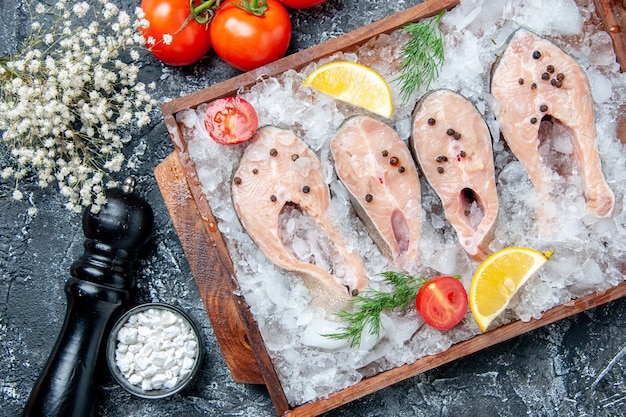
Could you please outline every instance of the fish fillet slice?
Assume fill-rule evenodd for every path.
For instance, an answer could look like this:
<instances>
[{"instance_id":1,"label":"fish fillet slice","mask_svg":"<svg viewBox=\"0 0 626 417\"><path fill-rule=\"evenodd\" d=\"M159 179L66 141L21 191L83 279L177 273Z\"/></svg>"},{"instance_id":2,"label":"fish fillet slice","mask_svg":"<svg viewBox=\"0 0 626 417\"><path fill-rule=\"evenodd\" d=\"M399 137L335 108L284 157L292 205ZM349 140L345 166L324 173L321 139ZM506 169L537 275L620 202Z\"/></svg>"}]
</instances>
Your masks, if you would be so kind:
<instances>
[{"instance_id":1,"label":"fish fillet slice","mask_svg":"<svg viewBox=\"0 0 626 417\"><path fill-rule=\"evenodd\" d=\"M444 207L446 218L456 231L461 246L475 260L483 260L489 252L488 246L492 239L499 206L495 180L495 175L490 132L483 118L473 105L464 97L450 90L438 90L430 93L420 100L414 112L410 147L426 179L440 198Z\"/></svg>"},{"instance_id":2,"label":"fish fillet slice","mask_svg":"<svg viewBox=\"0 0 626 417\"><path fill-rule=\"evenodd\" d=\"M411 155L406 145L394 130L386 124L368 116L357 116L348 120L331 140L330 147L338 177L351 194L353 206L382 253L397 266L407 269L414 263L418 254L418 243L421 230L422 214L420 187L419 178Z\"/></svg>"},{"instance_id":3,"label":"fish fillet slice","mask_svg":"<svg viewBox=\"0 0 626 417\"><path fill-rule=\"evenodd\" d=\"M368 281L362 260L348 248L339 232L326 214L330 200L329 190L323 178L320 162L314 153L292 132L274 127L265 127L258 130L247 148L233 177L232 196L236 211L245 230L270 260L283 269L299 274L310 291L313 298L313 304L334 311L345 308L345 303L352 295L367 286ZM314 259L305 262L296 256L296 251L287 245L283 235L286 231L280 226L281 218L285 213L286 208L297 210L310 218L325 237L323 242L313 242L314 246L332 242L333 247L326 250L340 256L342 262L331 265L329 269L317 264Z\"/></svg>"},{"instance_id":4,"label":"fish fillet slice","mask_svg":"<svg viewBox=\"0 0 626 417\"><path fill-rule=\"evenodd\" d=\"M542 119L551 117L569 129L573 148L573 157L580 173L588 213L600 218L610 216L614 205L614 195L604 178L596 145L596 134L593 102L588 81L582 69L574 59L552 43L524 29L519 29L511 38L506 49L494 69L491 84L491 90L498 103L496 117L500 123L503 136L512 151L524 166L541 199L548 199L550 188L548 171L539 153L539 129Z\"/></svg>"}]
</instances>

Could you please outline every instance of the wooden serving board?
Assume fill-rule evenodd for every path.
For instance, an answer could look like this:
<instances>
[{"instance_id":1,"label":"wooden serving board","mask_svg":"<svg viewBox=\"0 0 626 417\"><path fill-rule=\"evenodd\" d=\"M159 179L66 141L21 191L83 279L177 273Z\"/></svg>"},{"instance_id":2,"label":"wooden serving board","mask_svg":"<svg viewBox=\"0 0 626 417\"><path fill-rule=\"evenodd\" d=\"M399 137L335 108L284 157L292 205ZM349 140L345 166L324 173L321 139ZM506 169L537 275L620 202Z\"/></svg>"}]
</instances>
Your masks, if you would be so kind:
<instances>
[{"instance_id":1,"label":"wooden serving board","mask_svg":"<svg viewBox=\"0 0 626 417\"><path fill-rule=\"evenodd\" d=\"M235 94L239 88L250 86L260 78L277 75L289 69L299 69L312 62L339 51L352 50L375 36L393 31L408 23L432 16L444 9L450 9L458 5L458 0L430 0L399 13L319 45L286 57L262 68L245 73L226 81L164 104L161 108L167 128L175 149L155 170L155 175L220 347L232 376L237 383L265 384L279 416L311 416L318 415L395 383L540 327L622 297L626 296L626 282L601 293L597 293L548 310L540 319L527 322L516 321L452 346L443 352L420 359L413 363L389 370L365 379L353 386L336 392L323 399L295 407L289 405L258 328L243 297L237 295L238 284L225 242L217 227L217 222L201 189L200 182L175 118L176 113L222 97ZM597 12L611 37L623 72L626 68L626 36L622 29L625 16L622 1L595 0Z\"/></svg>"}]
</instances>

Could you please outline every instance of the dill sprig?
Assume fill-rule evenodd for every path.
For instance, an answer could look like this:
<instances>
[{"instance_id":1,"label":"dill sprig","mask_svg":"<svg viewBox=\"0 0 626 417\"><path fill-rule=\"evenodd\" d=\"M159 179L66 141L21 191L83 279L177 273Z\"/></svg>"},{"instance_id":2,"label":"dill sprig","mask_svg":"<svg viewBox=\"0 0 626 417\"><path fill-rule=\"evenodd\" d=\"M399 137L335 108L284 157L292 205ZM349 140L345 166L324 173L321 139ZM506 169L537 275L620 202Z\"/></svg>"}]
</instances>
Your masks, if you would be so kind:
<instances>
[{"instance_id":1,"label":"dill sprig","mask_svg":"<svg viewBox=\"0 0 626 417\"><path fill-rule=\"evenodd\" d=\"M428 89L429 85L438 75L443 65L444 57L443 37L439 29L439 22L446 11L445 9L436 16L429 19L414 23L410 23L401 29L411 37L403 47L402 62L398 79L401 83L400 95L405 102L408 101L412 94L421 87Z\"/></svg>"},{"instance_id":2,"label":"dill sprig","mask_svg":"<svg viewBox=\"0 0 626 417\"><path fill-rule=\"evenodd\" d=\"M365 289L358 295L351 299L354 306L354 311L342 311L336 314L346 322L346 326L341 328L339 333L324 334L324 336L336 340L349 340L352 348L360 345L362 332L367 328L371 334L379 335L381 327L380 315L383 310L399 309L406 311L410 302L414 300L419 289L430 279L416 278L409 275L395 272L384 272L379 275L384 276L384 282L393 285L392 292L385 292L370 288Z\"/></svg>"}]
</instances>

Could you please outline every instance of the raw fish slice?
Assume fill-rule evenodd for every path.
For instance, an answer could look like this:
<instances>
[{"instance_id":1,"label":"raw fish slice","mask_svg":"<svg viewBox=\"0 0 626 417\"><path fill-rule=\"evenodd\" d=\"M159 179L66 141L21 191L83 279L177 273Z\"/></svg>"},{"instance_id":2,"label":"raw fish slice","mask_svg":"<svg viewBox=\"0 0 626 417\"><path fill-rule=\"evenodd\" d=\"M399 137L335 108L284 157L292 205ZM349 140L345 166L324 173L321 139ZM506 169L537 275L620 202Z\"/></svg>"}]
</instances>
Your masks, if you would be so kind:
<instances>
[{"instance_id":1,"label":"raw fish slice","mask_svg":"<svg viewBox=\"0 0 626 417\"><path fill-rule=\"evenodd\" d=\"M446 218L455 229L461 246L475 260L483 260L488 253L488 245L492 239L499 206L495 180L495 175L490 132L483 118L472 104L463 96L448 90L438 90L430 93L420 100L414 112L411 142L411 148L426 179L440 198L444 207Z\"/></svg>"},{"instance_id":2,"label":"raw fish slice","mask_svg":"<svg viewBox=\"0 0 626 417\"><path fill-rule=\"evenodd\" d=\"M540 142L539 133L541 121L551 119L567 127L570 131L574 158L581 176L588 213L599 218L610 216L614 203L614 195L604 178L596 145L596 134L593 102L588 81L582 69L576 61L555 45L524 29L519 29L511 38L505 51L495 66L491 83L491 90L498 103L496 117L500 124L502 133L509 147L523 165L540 197L546 199L549 193L549 175L539 151Z\"/></svg>"},{"instance_id":3,"label":"raw fish slice","mask_svg":"<svg viewBox=\"0 0 626 417\"><path fill-rule=\"evenodd\" d=\"M408 268L416 259L418 252L418 242L421 230L421 216L422 210L419 178L411 155L406 145L394 130L386 124L367 116L357 116L348 120L331 140L330 147L338 177L350 192L354 208L383 254L397 266Z\"/></svg>"},{"instance_id":4,"label":"raw fish slice","mask_svg":"<svg viewBox=\"0 0 626 417\"><path fill-rule=\"evenodd\" d=\"M349 249L336 228L326 214L330 201L329 190L323 178L320 162L314 153L293 132L273 127L265 127L258 130L245 152L233 177L232 196L236 211L246 231L269 259L282 268L299 274L311 292L314 305L324 307L334 311L345 308L345 303L351 296L367 286L368 282L362 260ZM312 246L321 246L322 250L305 261L296 256L297 250L285 243L291 239L280 223L286 212L294 210L308 217L324 237L318 241L310 242Z\"/></svg>"}]
</instances>

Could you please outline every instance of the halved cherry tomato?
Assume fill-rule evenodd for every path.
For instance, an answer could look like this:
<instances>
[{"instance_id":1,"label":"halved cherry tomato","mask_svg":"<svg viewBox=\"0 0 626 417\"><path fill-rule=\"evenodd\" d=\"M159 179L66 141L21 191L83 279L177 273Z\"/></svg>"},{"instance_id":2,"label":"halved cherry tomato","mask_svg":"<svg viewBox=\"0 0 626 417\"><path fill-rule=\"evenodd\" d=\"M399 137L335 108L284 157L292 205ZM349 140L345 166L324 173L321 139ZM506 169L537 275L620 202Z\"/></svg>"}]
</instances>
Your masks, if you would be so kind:
<instances>
[{"instance_id":1,"label":"halved cherry tomato","mask_svg":"<svg viewBox=\"0 0 626 417\"><path fill-rule=\"evenodd\" d=\"M205 127L211 138L220 144L229 145L239 144L250 139L256 131L258 127L258 116L255 109L249 102L244 99L235 96L218 99L210 103L206 112L204 121Z\"/></svg>"},{"instance_id":2,"label":"halved cherry tomato","mask_svg":"<svg viewBox=\"0 0 626 417\"><path fill-rule=\"evenodd\" d=\"M182 66L191 64L202 58L209 50L211 46L208 24L202 24L193 18L190 0L142 0L140 7L145 14L144 18L149 24L146 28L140 21L138 29L146 41L146 46L155 57L166 64L174 66ZM197 10L203 3L199 0L194 0ZM198 18L202 21L202 15Z\"/></svg>"},{"instance_id":3,"label":"halved cherry tomato","mask_svg":"<svg viewBox=\"0 0 626 417\"><path fill-rule=\"evenodd\" d=\"M419 314L426 323L439 330L447 330L457 325L464 317L468 309L468 298L466 290L460 280L451 276L441 276L432 279L422 286L418 292L416 298L416 307Z\"/></svg>"},{"instance_id":4,"label":"halved cherry tomato","mask_svg":"<svg viewBox=\"0 0 626 417\"><path fill-rule=\"evenodd\" d=\"M284 5L291 8L298 9L310 8L316 6L325 2L327 0L280 0Z\"/></svg>"},{"instance_id":5,"label":"halved cherry tomato","mask_svg":"<svg viewBox=\"0 0 626 417\"><path fill-rule=\"evenodd\" d=\"M292 27L290 17L284 6L277 0L270 0L241 2L237 0L226 0L218 8L211 22L210 29L210 35L213 48L217 55L233 67L245 71L251 70L274 61L284 56L290 43ZM257 7L265 5L266 9L261 8L256 12L263 14L258 16L239 7L242 3Z\"/></svg>"}]
</instances>

